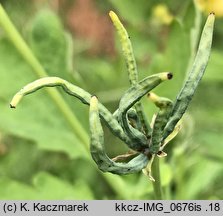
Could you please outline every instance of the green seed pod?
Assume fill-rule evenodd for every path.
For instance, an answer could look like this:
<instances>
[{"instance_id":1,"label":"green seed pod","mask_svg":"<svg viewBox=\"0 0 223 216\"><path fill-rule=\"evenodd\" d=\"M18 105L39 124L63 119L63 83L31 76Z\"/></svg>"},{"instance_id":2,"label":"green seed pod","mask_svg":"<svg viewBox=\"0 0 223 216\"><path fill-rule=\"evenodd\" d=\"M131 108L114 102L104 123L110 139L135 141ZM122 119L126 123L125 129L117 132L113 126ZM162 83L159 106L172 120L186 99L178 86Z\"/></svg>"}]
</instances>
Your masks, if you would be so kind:
<instances>
[{"instance_id":1,"label":"green seed pod","mask_svg":"<svg viewBox=\"0 0 223 216\"><path fill-rule=\"evenodd\" d=\"M149 152L153 154L155 154L158 152L161 145L163 130L168 120L168 117L172 109L172 105L173 105L172 101L166 98L160 97L156 95L153 93L149 93L148 96L155 104L160 109L156 116L153 126L153 130L152 134L151 141L149 148Z\"/></svg>"},{"instance_id":2,"label":"green seed pod","mask_svg":"<svg viewBox=\"0 0 223 216\"><path fill-rule=\"evenodd\" d=\"M110 11L109 14L113 23L116 28L119 35L120 41L121 41L122 49L127 67L128 73L129 78L131 85L135 85L138 81L138 75L135 58L134 55L130 39L129 40L129 36L126 30L120 21L117 15L112 11Z\"/></svg>"},{"instance_id":3,"label":"green seed pod","mask_svg":"<svg viewBox=\"0 0 223 216\"><path fill-rule=\"evenodd\" d=\"M164 73L160 73L153 75L147 77L142 80L136 85L130 88L125 92L120 101L119 105L119 109L117 115L118 117L120 114L121 113L126 112L138 101L145 95L154 88L164 81L172 79L173 75L171 73L167 72L162 72Z\"/></svg>"},{"instance_id":4,"label":"green seed pod","mask_svg":"<svg viewBox=\"0 0 223 216\"><path fill-rule=\"evenodd\" d=\"M81 88L70 83L60 78L56 77L45 77L30 83L21 89L13 98L10 104L11 108L15 108L20 101L23 97L24 96L32 93L43 87L48 87L61 86L65 92L79 99L82 103L87 104L89 105L91 97L91 94L90 94ZM117 136L126 143L131 143L130 139L126 136L122 128L118 123L115 117L100 103L99 106L99 112L101 116L111 131L111 132Z\"/></svg>"},{"instance_id":5,"label":"green seed pod","mask_svg":"<svg viewBox=\"0 0 223 216\"><path fill-rule=\"evenodd\" d=\"M136 85L132 87L124 93L124 94L120 101L119 108L117 115L118 120L122 126L124 131L127 135L132 141L130 145L128 145L129 147L130 148L137 151L141 151L141 150L149 147L148 140L146 136L142 132L135 129L128 123L127 115L127 111L138 101L146 94L158 85L163 81L173 78L171 73L160 73L158 74L147 77L141 81Z\"/></svg>"},{"instance_id":6,"label":"green seed pod","mask_svg":"<svg viewBox=\"0 0 223 216\"><path fill-rule=\"evenodd\" d=\"M136 110L138 115L140 126L140 131L142 131L146 136L148 138L151 136L152 130L148 121L147 120L147 116L146 116L142 105L141 102L137 102L134 107L135 107Z\"/></svg>"},{"instance_id":7,"label":"green seed pod","mask_svg":"<svg viewBox=\"0 0 223 216\"><path fill-rule=\"evenodd\" d=\"M163 135L163 140L173 131L175 126L180 119L181 119L187 108L202 77L205 71L209 58L211 50L213 31L215 17L213 13L211 13L208 18L204 27L201 37L197 53L191 71L188 76L183 86L174 103L172 111L170 115L169 120L165 128L164 137Z\"/></svg>"},{"instance_id":8,"label":"green seed pod","mask_svg":"<svg viewBox=\"0 0 223 216\"><path fill-rule=\"evenodd\" d=\"M131 41L127 31L121 22L116 14L112 11L110 11L109 14L114 25L118 33L122 48L123 53L127 68L129 80L132 87L138 83L138 74L136 62L132 47ZM140 102L135 103L135 108L139 117L140 122L141 126L140 131L144 130L146 134L150 134L151 133L151 129L149 124L146 119L144 113L143 108Z\"/></svg>"},{"instance_id":9,"label":"green seed pod","mask_svg":"<svg viewBox=\"0 0 223 216\"><path fill-rule=\"evenodd\" d=\"M111 160L107 155L105 151L104 142L104 136L102 127L100 122L99 111L98 102L97 97L93 96L90 102L90 109L89 118L90 124L91 142L90 149L93 160L95 161L98 166L99 169L104 172L110 172L116 174L122 175L123 174L128 174L141 171L144 167L145 168L148 162L149 161L147 156L143 154L141 154L131 160L127 163L118 163Z\"/></svg>"}]
</instances>

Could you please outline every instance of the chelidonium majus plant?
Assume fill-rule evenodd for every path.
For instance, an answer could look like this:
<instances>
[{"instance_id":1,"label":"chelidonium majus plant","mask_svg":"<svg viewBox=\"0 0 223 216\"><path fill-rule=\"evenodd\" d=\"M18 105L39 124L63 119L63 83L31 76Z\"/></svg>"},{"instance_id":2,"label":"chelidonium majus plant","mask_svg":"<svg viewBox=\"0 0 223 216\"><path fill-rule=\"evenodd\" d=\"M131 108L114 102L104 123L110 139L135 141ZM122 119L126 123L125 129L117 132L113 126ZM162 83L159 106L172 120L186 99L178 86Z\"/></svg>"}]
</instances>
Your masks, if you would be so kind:
<instances>
[{"instance_id":1,"label":"chelidonium majus plant","mask_svg":"<svg viewBox=\"0 0 223 216\"><path fill-rule=\"evenodd\" d=\"M109 172L120 175L134 173L143 170L145 174L149 176L151 180L154 180L151 173L151 167L155 156L161 157L167 155L163 150L165 146L170 140L176 136L181 127L181 119L186 110L203 75L209 59L211 49L214 21L214 13L210 14L207 20L202 33L197 53L191 69L180 91L173 102L167 98L158 96L151 91L164 81L172 79L173 74L169 72L163 72L149 76L139 81L136 63L130 39L126 30L115 13L111 11L109 15L118 33L121 43L124 57L126 62L129 79L131 86L123 95L120 100L118 109L112 113L101 103L95 95L89 93L83 89L68 82L58 77L45 77L28 84L19 91L13 98L10 104L11 108L15 108L22 98L26 95L34 92L43 87L48 87L61 86L66 93L77 98L82 102L90 106L89 116L90 132L90 152L93 159L101 171L105 172ZM128 146L130 151L123 155L119 155L113 159L109 158L105 151L104 142L104 135L101 120L105 122L110 131ZM151 125L147 120L140 99L146 94L160 110L155 114Z\"/></svg>"}]
</instances>

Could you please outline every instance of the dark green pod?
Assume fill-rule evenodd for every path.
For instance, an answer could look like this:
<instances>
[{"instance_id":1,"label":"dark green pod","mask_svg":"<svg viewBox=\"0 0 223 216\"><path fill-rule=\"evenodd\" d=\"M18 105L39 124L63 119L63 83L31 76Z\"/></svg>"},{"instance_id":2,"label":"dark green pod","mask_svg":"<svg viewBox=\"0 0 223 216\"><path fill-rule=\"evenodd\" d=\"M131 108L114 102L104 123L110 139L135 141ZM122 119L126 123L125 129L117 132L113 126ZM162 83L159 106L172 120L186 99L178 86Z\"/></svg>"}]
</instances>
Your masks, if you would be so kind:
<instances>
[{"instance_id":1,"label":"dark green pod","mask_svg":"<svg viewBox=\"0 0 223 216\"><path fill-rule=\"evenodd\" d=\"M109 14L114 25L118 33L122 48L123 53L127 68L129 80L132 87L138 83L138 74L136 62L130 38L127 31L121 22L116 14L112 11L110 11ZM143 130L146 134L150 134L151 133L151 129L149 123L148 123L144 113L143 108L140 102L135 103L135 108L139 117L139 123L141 124L140 129L141 132Z\"/></svg>"},{"instance_id":2,"label":"dark green pod","mask_svg":"<svg viewBox=\"0 0 223 216\"><path fill-rule=\"evenodd\" d=\"M129 124L127 116L127 111L138 101L146 94L161 83L161 82L172 78L172 74L170 73L161 73L147 77L139 82L138 84L133 86L128 90L126 91L120 101L119 106L118 112L116 113L118 120L122 126L124 131L126 134L132 141L128 146L132 149L138 151L140 151L149 147L148 139L147 139L146 135L139 131L134 128Z\"/></svg>"},{"instance_id":3,"label":"dark green pod","mask_svg":"<svg viewBox=\"0 0 223 216\"><path fill-rule=\"evenodd\" d=\"M90 149L93 160L95 161L98 166L99 169L104 172L110 172L116 174L122 175L123 174L128 174L138 172L145 168L149 161L147 156L143 154L138 155L127 163L118 163L111 160L107 155L105 151L104 142L104 136L102 127L100 122L99 111L98 102L97 97L93 96L90 103L90 109L89 118L90 122L91 142Z\"/></svg>"},{"instance_id":4,"label":"dark green pod","mask_svg":"<svg viewBox=\"0 0 223 216\"><path fill-rule=\"evenodd\" d=\"M138 101L145 95L161 83L166 80L170 80L171 79L173 75L171 73L167 72L162 72L164 73L160 73L153 75L149 76L140 81L137 85L133 86L126 91L122 97L119 104L119 109L117 115L118 116L120 116L120 113L126 112Z\"/></svg>"},{"instance_id":5,"label":"dark green pod","mask_svg":"<svg viewBox=\"0 0 223 216\"><path fill-rule=\"evenodd\" d=\"M191 71L188 76L185 83L184 84L174 103L172 111L170 115L169 120L165 128L163 139L163 140L173 131L175 126L180 119L181 119L187 108L201 79L205 71L209 58L211 50L213 31L215 17L213 13L211 13L208 18L204 27L201 37L197 53Z\"/></svg>"},{"instance_id":6,"label":"dark green pod","mask_svg":"<svg viewBox=\"0 0 223 216\"><path fill-rule=\"evenodd\" d=\"M159 110L155 118L155 120L152 127L153 130L150 144L149 148L149 152L152 154L156 154L158 152L161 145L161 143L163 135L163 131L166 124L168 120L168 118L172 109L173 104L172 101L166 98L157 96L153 93L149 93L149 97L155 104L159 109Z\"/></svg>"},{"instance_id":7,"label":"dark green pod","mask_svg":"<svg viewBox=\"0 0 223 216\"><path fill-rule=\"evenodd\" d=\"M81 88L70 83L65 80L62 79L57 77L44 77L28 84L19 91L13 98L10 104L11 108L15 108L16 106L23 97L24 96L32 93L43 87L48 87L61 86L64 90L66 92L72 96L76 97L77 98L83 103L88 105L90 104L91 94L87 92ZM126 136L122 128L118 123L115 117L108 111L106 107L99 103L99 112L101 116L111 131L111 132L117 136L126 143L131 143L130 139Z\"/></svg>"}]
</instances>

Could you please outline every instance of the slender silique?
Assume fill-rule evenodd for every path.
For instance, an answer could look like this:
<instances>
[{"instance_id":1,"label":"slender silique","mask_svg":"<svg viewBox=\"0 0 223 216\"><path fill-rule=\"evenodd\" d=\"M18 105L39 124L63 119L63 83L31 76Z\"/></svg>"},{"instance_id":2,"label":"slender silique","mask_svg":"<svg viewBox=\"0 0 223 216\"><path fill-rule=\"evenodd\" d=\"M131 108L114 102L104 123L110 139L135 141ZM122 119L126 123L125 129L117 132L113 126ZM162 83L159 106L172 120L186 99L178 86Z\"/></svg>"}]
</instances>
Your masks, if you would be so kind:
<instances>
[{"instance_id":1,"label":"slender silique","mask_svg":"<svg viewBox=\"0 0 223 216\"><path fill-rule=\"evenodd\" d=\"M210 56L212 41L214 22L215 18L214 13L211 13L208 17L202 33L197 53L191 70L181 90L177 96L175 101L167 124L164 131L163 140L173 131L175 126L177 123L182 117L188 107L189 104L201 79L204 74Z\"/></svg>"}]
</instances>

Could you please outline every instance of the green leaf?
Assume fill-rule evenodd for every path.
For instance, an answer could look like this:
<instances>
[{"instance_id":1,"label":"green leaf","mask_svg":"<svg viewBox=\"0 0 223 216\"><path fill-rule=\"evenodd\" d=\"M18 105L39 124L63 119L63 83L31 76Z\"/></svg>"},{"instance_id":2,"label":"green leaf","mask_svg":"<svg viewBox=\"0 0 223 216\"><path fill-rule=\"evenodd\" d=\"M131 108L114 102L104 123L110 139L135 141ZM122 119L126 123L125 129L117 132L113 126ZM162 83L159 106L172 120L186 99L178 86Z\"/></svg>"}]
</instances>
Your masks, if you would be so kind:
<instances>
[{"instance_id":1,"label":"green leaf","mask_svg":"<svg viewBox=\"0 0 223 216\"><path fill-rule=\"evenodd\" d=\"M71 49L74 47L69 47L68 41L61 22L55 13L49 10L41 10L35 17L31 25L32 25L30 35L31 43L31 47L34 53L41 63L49 75L62 77L66 79L68 78L68 62L72 61L69 55L69 49Z\"/></svg>"},{"instance_id":2,"label":"green leaf","mask_svg":"<svg viewBox=\"0 0 223 216\"><path fill-rule=\"evenodd\" d=\"M43 199L48 200L64 199L68 200L75 199L85 200L94 198L89 188L85 183L80 180L76 181L74 185L72 185L60 179L49 174L44 172L41 172L35 176L33 180L33 185L29 185L18 182L10 179L6 177L0 177L0 182L1 188L0 199L27 199L25 200L32 199L39 199L39 200Z\"/></svg>"},{"instance_id":3,"label":"green leaf","mask_svg":"<svg viewBox=\"0 0 223 216\"><path fill-rule=\"evenodd\" d=\"M148 199L148 193L152 193L153 189L152 182L141 172L137 175L132 175L120 176L109 173L104 174L106 177L109 183L109 184L113 185L113 188L116 188L116 192L117 196L116 199L133 199L131 200L141 199L147 196ZM137 185L136 183L137 181Z\"/></svg>"},{"instance_id":4,"label":"green leaf","mask_svg":"<svg viewBox=\"0 0 223 216\"><path fill-rule=\"evenodd\" d=\"M219 160L220 163L222 163L223 157L222 150L223 152L223 146L222 144L223 136L222 132L223 128L223 114L222 109L223 105L223 101L218 99L222 97L222 92L223 88L220 80L213 81L207 80L201 84L196 95L195 93L195 97L192 103L191 112L195 120L196 128L196 133L194 133L194 138L199 145L200 145L199 149L204 155L213 159L214 160ZM209 71L210 73L213 71Z\"/></svg>"},{"instance_id":5,"label":"green leaf","mask_svg":"<svg viewBox=\"0 0 223 216\"><path fill-rule=\"evenodd\" d=\"M190 43L189 38L189 33L185 31L182 25L176 20L174 20L170 27L170 32L166 43L166 47L165 51L161 54L159 53L154 56L150 69L151 73L163 71L168 71L172 72L174 76L172 81L173 83L172 84L168 83L164 83L164 85L160 86L159 89L159 94L162 95L175 97L175 96L179 90L182 85L184 79L188 64L190 55L190 47L187 45ZM168 91L165 90L168 88ZM167 86L172 86L170 87Z\"/></svg>"},{"instance_id":6,"label":"green leaf","mask_svg":"<svg viewBox=\"0 0 223 216\"><path fill-rule=\"evenodd\" d=\"M6 177L0 177L0 182L1 188L0 199L4 200L19 199L34 199L35 192L33 188L30 186L26 184L18 182Z\"/></svg>"},{"instance_id":7,"label":"green leaf","mask_svg":"<svg viewBox=\"0 0 223 216\"><path fill-rule=\"evenodd\" d=\"M197 12L193 1L189 1L186 3L186 7L184 7L182 20L184 25L184 28L188 31L193 31L197 29L193 29L198 26L195 26L196 18L197 18L196 16L196 12Z\"/></svg>"},{"instance_id":8,"label":"green leaf","mask_svg":"<svg viewBox=\"0 0 223 216\"><path fill-rule=\"evenodd\" d=\"M221 141L223 140L223 135L221 132L222 130L217 131L216 129L211 131L209 128L209 130L205 129L196 136L196 139L200 145L200 149L199 150L202 154L203 155L212 160L221 163L223 162L223 153L222 155L223 150L223 146Z\"/></svg>"},{"instance_id":9,"label":"green leaf","mask_svg":"<svg viewBox=\"0 0 223 216\"><path fill-rule=\"evenodd\" d=\"M222 58L223 56L223 52L219 50L215 49L213 49L211 53L210 59L208 64L206 73L204 77L204 81L209 82L222 82L223 80L222 72L223 64Z\"/></svg>"},{"instance_id":10,"label":"green leaf","mask_svg":"<svg viewBox=\"0 0 223 216\"><path fill-rule=\"evenodd\" d=\"M20 139L17 137L10 137L4 138L1 140L6 150L4 154L0 155L0 172L1 176L6 176L13 179L25 182L26 183L30 183L32 177L34 173L38 172L38 171L40 167L44 167L43 161L43 152L39 151L37 147L32 141L28 140ZM52 162L52 160L49 156L49 154L47 154L48 158L47 157L48 166L51 166Z\"/></svg>"},{"instance_id":11,"label":"green leaf","mask_svg":"<svg viewBox=\"0 0 223 216\"><path fill-rule=\"evenodd\" d=\"M70 185L70 184L44 172L40 172L42 173L37 174L33 180L33 183L35 188L38 193L36 195L38 196L34 199L40 199L44 197L44 199L83 199L93 199L93 196L88 186L84 182L80 180L76 181L74 185Z\"/></svg>"},{"instance_id":12,"label":"green leaf","mask_svg":"<svg viewBox=\"0 0 223 216\"><path fill-rule=\"evenodd\" d=\"M222 164L213 162L214 161L209 160L205 160L200 158L201 159L197 159L199 163L194 164L190 169L189 172L191 176L187 178L186 185L184 185L185 189L184 190L183 197L178 197L178 199L197 199L200 192L201 193L202 192L212 184L213 184L214 180L222 173Z\"/></svg>"}]
</instances>

